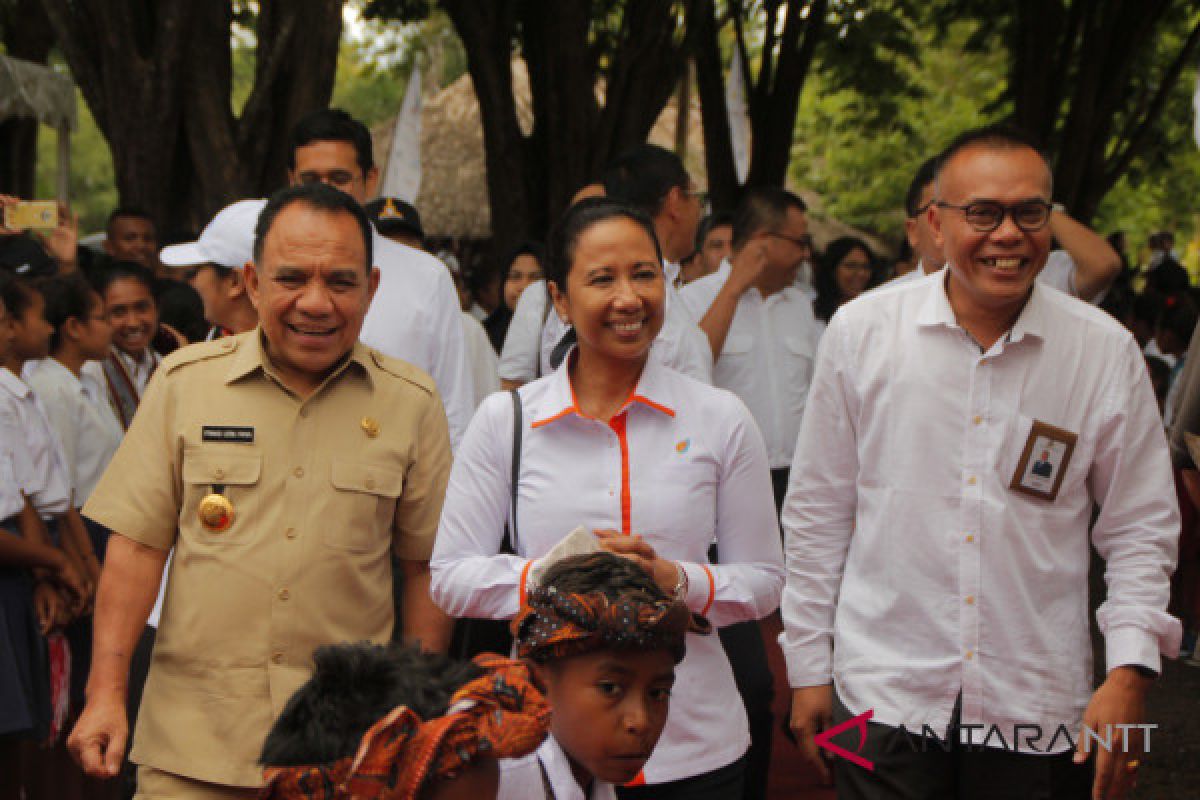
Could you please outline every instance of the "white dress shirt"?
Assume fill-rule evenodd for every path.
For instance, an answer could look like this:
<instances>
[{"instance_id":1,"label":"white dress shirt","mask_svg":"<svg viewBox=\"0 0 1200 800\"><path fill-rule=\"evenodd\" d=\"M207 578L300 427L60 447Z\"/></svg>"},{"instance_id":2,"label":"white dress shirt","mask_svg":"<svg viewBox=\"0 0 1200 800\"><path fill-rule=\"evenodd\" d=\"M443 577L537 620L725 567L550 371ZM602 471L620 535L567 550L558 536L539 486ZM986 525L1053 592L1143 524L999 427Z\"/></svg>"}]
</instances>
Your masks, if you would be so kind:
<instances>
[{"instance_id":1,"label":"white dress shirt","mask_svg":"<svg viewBox=\"0 0 1200 800\"><path fill-rule=\"evenodd\" d=\"M462 324L468 364L470 368L473 392L473 410L491 393L499 390L500 386L497 374L498 359L486 332L478 320L468 312L461 312Z\"/></svg>"},{"instance_id":2,"label":"white dress shirt","mask_svg":"<svg viewBox=\"0 0 1200 800\"><path fill-rule=\"evenodd\" d=\"M1159 671L1160 655L1178 651L1181 624L1165 612L1180 526L1165 439L1143 359L1132 337L1105 313L1038 283L1012 330L985 353L957 323L942 280L931 279L864 295L838 310L823 337L784 508L788 577L783 603L783 646L792 687L833 683L852 714L874 709L874 721L920 731L923 724L944 733L960 691L962 724L996 725L1011 746L1016 725L1041 724L1045 736L1034 746L1059 752L1070 748L1062 737L1050 748L1057 725L1076 733L1091 692L1091 645L1088 623L1088 531L1094 503L1101 507L1090 537L1107 567L1108 593L1096 616L1106 640L1107 668L1133 664ZM1009 489L1035 420L1079 435L1054 502Z\"/></svg>"},{"instance_id":3,"label":"white dress shirt","mask_svg":"<svg viewBox=\"0 0 1200 800\"><path fill-rule=\"evenodd\" d=\"M40 403L29 386L7 369L0 367L0 404L3 408L2 416L9 421L4 427L9 429L14 424L21 433L23 441L18 445L26 448L26 459L17 461L17 481L33 506L45 520L67 512L70 504L71 491L70 478L60 441L50 424Z\"/></svg>"},{"instance_id":4,"label":"white dress shirt","mask_svg":"<svg viewBox=\"0 0 1200 800\"><path fill-rule=\"evenodd\" d=\"M721 352L713 368L713 384L738 394L748 407L765 439L770 467L776 470L790 467L809 388L818 341L822 331L813 315L811 302L799 288L789 287L764 298L758 289L752 288L741 294ZM728 279L729 269L701 278L683 288L679 298L692 317L701 320Z\"/></svg>"},{"instance_id":5,"label":"white dress shirt","mask_svg":"<svg viewBox=\"0 0 1200 800\"><path fill-rule=\"evenodd\" d=\"M23 511L29 481L33 475L18 405L18 396L11 389L10 382L5 378L12 374L0 367L0 523Z\"/></svg>"},{"instance_id":6,"label":"white dress shirt","mask_svg":"<svg viewBox=\"0 0 1200 800\"><path fill-rule=\"evenodd\" d=\"M71 479L74 506L82 507L121 442L123 431L104 395L105 390L88 375L77 377L54 358L42 360L29 379L29 384L37 396L62 444Z\"/></svg>"},{"instance_id":7,"label":"white dress shirt","mask_svg":"<svg viewBox=\"0 0 1200 800\"><path fill-rule=\"evenodd\" d=\"M689 577L687 605L719 626L760 618L775 610L782 585L782 559L764 446L748 412L737 396L686 377L650 359L629 402L609 423L586 417L577 410L568 376L569 357L557 371L520 389L524 423L518 494L516 555L497 555L509 511L513 428L512 397L497 392L483 402L468 430L453 467L431 565L431 596L450 616L507 619L516 615L530 565L577 525L643 535L661 557L679 562ZM666 729L643 773L647 783L661 783L718 769L740 758L749 744L747 719L718 637L688 635L686 659L679 665ZM706 551L716 538L721 564L709 565Z\"/></svg>"},{"instance_id":8,"label":"white dress shirt","mask_svg":"<svg viewBox=\"0 0 1200 800\"><path fill-rule=\"evenodd\" d=\"M509 326L500 357L498 372L501 379L526 383L551 372L550 358L552 351L569 329L552 307L547 310L547 292L544 280L532 283L522 292ZM651 348L651 358L697 380L707 383L712 382L712 360L706 337L677 300L677 291L668 281L666 306L663 326Z\"/></svg>"},{"instance_id":9,"label":"white dress shirt","mask_svg":"<svg viewBox=\"0 0 1200 800\"><path fill-rule=\"evenodd\" d=\"M366 315L360 335L361 341L387 355L407 361L428 373L434 380L446 412L452 446L457 446L474 409L474 397L464 339L461 310L450 274L445 265L433 256L390 240L376 233L373 238L374 260L381 273L379 286Z\"/></svg>"},{"instance_id":10,"label":"white dress shirt","mask_svg":"<svg viewBox=\"0 0 1200 800\"><path fill-rule=\"evenodd\" d=\"M568 758L552 734L548 735L537 751L520 758L499 760L500 779L496 800L616 800L615 787L611 784L594 779L586 795L575 779ZM548 796L545 791L547 781L554 795Z\"/></svg>"}]
</instances>

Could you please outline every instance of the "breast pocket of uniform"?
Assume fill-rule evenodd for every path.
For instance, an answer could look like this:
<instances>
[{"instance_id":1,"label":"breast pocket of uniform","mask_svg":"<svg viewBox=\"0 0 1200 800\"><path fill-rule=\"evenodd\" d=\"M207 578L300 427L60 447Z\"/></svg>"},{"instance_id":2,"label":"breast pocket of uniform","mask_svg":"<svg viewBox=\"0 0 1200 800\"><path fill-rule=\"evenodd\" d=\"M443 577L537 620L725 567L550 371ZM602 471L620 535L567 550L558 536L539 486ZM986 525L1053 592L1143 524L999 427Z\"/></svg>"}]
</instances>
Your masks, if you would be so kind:
<instances>
[{"instance_id":1,"label":"breast pocket of uniform","mask_svg":"<svg viewBox=\"0 0 1200 800\"><path fill-rule=\"evenodd\" d=\"M376 464L345 459L335 459L332 464L331 480L335 493L334 502L336 506L324 525L323 540L327 545L336 549L358 552L366 552L390 540L392 523L397 501L403 492L404 476L401 470Z\"/></svg>"},{"instance_id":2,"label":"breast pocket of uniform","mask_svg":"<svg viewBox=\"0 0 1200 800\"><path fill-rule=\"evenodd\" d=\"M815 343L812 339L801 336L786 336L783 341L785 355L783 369L786 379L786 389L789 394L789 402L796 404L807 394L807 388L811 380L815 355Z\"/></svg>"},{"instance_id":3,"label":"breast pocket of uniform","mask_svg":"<svg viewBox=\"0 0 1200 800\"><path fill-rule=\"evenodd\" d=\"M251 537L258 501L262 462L261 453L237 452L222 448L198 448L184 451L182 467L183 497L180 524L181 535L201 543L224 546L246 543Z\"/></svg>"}]
</instances>

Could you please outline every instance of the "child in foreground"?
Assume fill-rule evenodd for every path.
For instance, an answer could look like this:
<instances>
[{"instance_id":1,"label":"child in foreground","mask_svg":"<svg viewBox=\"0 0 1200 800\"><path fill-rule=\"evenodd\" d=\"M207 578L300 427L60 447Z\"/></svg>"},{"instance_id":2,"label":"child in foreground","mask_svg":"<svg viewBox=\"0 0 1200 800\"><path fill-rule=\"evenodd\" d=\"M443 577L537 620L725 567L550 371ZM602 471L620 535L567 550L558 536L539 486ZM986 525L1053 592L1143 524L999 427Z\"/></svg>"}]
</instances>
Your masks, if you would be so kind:
<instances>
[{"instance_id":1,"label":"child in foreground","mask_svg":"<svg viewBox=\"0 0 1200 800\"><path fill-rule=\"evenodd\" d=\"M663 591L646 571L629 559L604 551L564 558L547 568L539 586L530 590L512 624L518 656L532 664L534 679L553 707L549 737L534 754L522 758L501 760L498 800L614 800L615 786L637 781L666 724L676 665L683 659L687 633L709 633L709 622Z\"/></svg>"},{"instance_id":2,"label":"child in foreground","mask_svg":"<svg viewBox=\"0 0 1200 800\"><path fill-rule=\"evenodd\" d=\"M520 662L484 653L468 663L398 645L383 646L364 643L321 647L314 652L314 676L291 697L267 738L261 759L267 780L261 798L274 800L483 800L497 796L497 758L524 756L545 739L549 709L540 692L531 684L529 668Z\"/></svg>"}]
</instances>

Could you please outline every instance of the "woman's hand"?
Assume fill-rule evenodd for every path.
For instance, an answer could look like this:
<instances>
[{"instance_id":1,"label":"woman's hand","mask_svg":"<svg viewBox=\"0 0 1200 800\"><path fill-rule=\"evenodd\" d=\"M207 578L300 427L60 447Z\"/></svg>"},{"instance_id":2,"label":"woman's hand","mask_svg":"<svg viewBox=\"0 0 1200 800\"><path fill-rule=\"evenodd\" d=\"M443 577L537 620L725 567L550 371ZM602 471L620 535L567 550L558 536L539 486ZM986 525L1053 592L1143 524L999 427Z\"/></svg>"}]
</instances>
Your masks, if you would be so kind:
<instances>
[{"instance_id":1,"label":"woman's hand","mask_svg":"<svg viewBox=\"0 0 1200 800\"><path fill-rule=\"evenodd\" d=\"M614 530L596 530L595 533L603 549L633 560L649 573L659 587L669 595L673 594L679 581L679 567L675 562L659 558L651 545L639 534L623 534Z\"/></svg>"}]
</instances>

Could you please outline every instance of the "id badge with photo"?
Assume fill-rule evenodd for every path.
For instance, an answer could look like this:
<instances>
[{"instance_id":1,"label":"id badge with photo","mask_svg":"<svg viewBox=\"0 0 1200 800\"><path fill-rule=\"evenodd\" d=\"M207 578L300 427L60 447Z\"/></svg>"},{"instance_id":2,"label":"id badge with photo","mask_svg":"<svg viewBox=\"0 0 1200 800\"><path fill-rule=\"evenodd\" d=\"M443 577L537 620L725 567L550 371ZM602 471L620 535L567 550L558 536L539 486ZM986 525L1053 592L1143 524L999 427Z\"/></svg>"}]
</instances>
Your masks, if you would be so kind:
<instances>
[{"instance_id":1,"label":"id badge with photo","mask_svg":"<svg viewBox=\"0 0 1200 800\"><path fill-rule=\"evenodd\" d=\"M1010 484L1011 490L1052 502L1056 499L1078 438L1077 434L1035 419Z\"/></svg>"}]
</instances>

